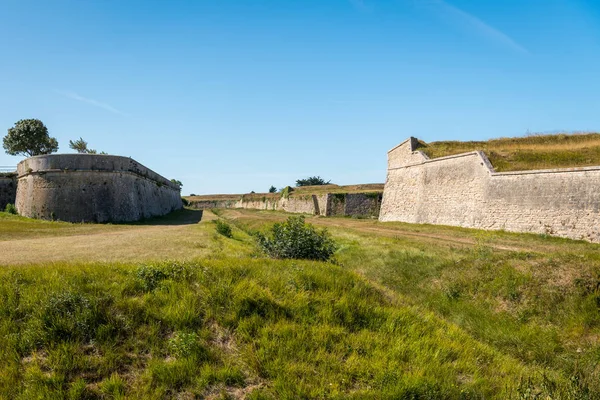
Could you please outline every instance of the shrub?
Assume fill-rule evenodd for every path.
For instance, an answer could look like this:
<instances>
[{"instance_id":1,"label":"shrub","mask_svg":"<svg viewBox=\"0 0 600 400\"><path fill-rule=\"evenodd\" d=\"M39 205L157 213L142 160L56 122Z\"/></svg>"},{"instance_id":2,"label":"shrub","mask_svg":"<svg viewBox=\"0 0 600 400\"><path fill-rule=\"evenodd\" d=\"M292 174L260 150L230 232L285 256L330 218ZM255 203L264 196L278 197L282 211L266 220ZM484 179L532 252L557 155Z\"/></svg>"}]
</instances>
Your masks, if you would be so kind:
<instances>
[{"instance_id":1,"label":"shrub","mask_svg":"<svg viewBox=\"0 0 600 400\"><path fill-rule=\"evenodd\" d=\"M281 259L289 258L296 259L304 259L326 261L332 257L337 248L336 244L326 229L319 231L311 224L306 224L303 216L292 216L282 223L275 223L271 229L271 235L267 236L260 233L256 234L258 245L265 253L271 257Z\"/></svg>"},{"instance_id":2,"label":"shrub","mask_svg":"<svg viewBox=\"0 0 600 400\"><path fill-rule=\"evenodd\" d=\"M217 219L216 221L215 219L216 229L217 233L218 233L228 238L232 238L232 230L231 226L227 223L219 219Z\"/></svg>"},{"instance_id":3,"label":"shrub","mask_svg":"<svg viewBox=\"0 0 600 400\"><path fill-rule=\"evenodd\" d=\"M10 214L17 214L17 212L16 208L14 204L8 203L5 208L5 212L6 212Z\"/></svg>"},{"instance_id":4,"label":"shrub","mask_svg":"<svg viewBox=\"0 0 600 400\"><path fill-rule=\"evenodd\" d=\"M181 200L182 200L182 204L185 206L189 206L189 201L186 199L182 197Z\"/></svg>"}]
</instances>

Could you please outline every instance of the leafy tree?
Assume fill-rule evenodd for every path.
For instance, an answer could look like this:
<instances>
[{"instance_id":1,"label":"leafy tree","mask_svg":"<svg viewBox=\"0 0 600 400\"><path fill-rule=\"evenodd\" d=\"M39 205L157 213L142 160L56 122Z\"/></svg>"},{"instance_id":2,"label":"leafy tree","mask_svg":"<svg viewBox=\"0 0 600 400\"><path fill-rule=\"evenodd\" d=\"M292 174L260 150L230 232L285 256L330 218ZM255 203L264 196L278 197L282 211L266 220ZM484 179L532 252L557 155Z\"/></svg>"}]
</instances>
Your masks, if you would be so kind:
<instances>
[{"instance_id":1,"label":"leafy tree","mask_svg":"<svg viewBox=\"0 0 600 400\"><path fill-rule=\"evenodd\" d=\"M81 154L97 154L106 155L109 154L103 151L102 150L99 154L95 149L90 149L86 146L88 145L86 141L85 141L80 137L78 140L74 141L69 140L69 147L74 150Z\"/></svg>"},{"instance_id":2,"label":"leafy tree","mask_svg":"<svg viewBox=\"0 0 600 400\"><path fill-rule=\"evenodd\" d=\"M269 193L275 193L277 192L277 188L275 186L271 186L269 189Z\"/></svg>"},{"instance_id":3,"label":"leafy tree","mask_svg":"<svg viewBox=\"0 0 600 400\"><path fill-rule=\"evenodd\" d=\"M75 150L79 153L84 154L97 154L97 151L93 149L88 149L88 143L80 137L78 140L74 141L70 140L69 143L69 147L74 150Z\"/></svg>"},{"instance_id":4,"label":"leafy tree","mask_svg":"<svg viewBox=\"0 0 600 400\"><path fill-rule=\"evenodd\" d=\"M309 177L305 179L298 179L296 182L296 186L307 186L322 185L326 185L331 183L331 181L326 181L322 178L319 176L312 176L314 177Z\"/></svg>"},{"instance_id":5,"label":"leafy tree","mask_svg":"<svg viewBox=\"0 0 600 400\"><path fill-rule=\"evenodd\" d=\"M16 122L14 127L8 129L8 133L3 139L3 146L7 154L12 155L18 155L33 156L46 154L50 154L58 150L58 143L56 138L50 137L46 126L39 119L24 119Z\"/></svg>"},{"instance_id":6,"label":"leafy tree","mask_svg":"<svg viewBox=\"0 0 600 400\"><path fill-rule=\"evenodd\" d=\"M183 186L182 182L176 179L171 179L170 181L175 184L179 186L181 188Z\"/></svg>"}]
</instances>

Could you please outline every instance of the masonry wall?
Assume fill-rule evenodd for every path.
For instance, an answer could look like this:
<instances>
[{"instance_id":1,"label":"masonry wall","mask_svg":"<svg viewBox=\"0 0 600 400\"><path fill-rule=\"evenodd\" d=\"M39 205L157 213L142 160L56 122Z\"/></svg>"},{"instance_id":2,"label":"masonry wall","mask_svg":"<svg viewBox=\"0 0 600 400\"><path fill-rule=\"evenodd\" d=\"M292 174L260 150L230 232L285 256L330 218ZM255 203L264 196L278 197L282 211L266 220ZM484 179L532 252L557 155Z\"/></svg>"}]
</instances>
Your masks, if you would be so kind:
<instances>
[{"instance_id":1,"label":"masonry wall","mask_svg":"<svg viewBox=\"0 0 600 400\"><path fill-rule=\"evenodd\" d=\"M52 219L73 222L127 222L166 214L182 207L179 187L158 174L129 158L116 156L81 154L32 156L17 165L18 183L16 197L16 206L19 214L33 218Z\"/></svg>"},{"instance_id":2,"label":"masonry wall","mask_svg":"<svg viewBox=\"0 0 600 400\"><path fill-rule=\"evenodd\" d=\"M262 198L255 196L247 198L242 196L239 200L194 200L190 201L190 207L199 209L222 208L231 208L282 211L293 213L303 213L317 215L325 215L327 204L327 195L305 195L307 196L292 197L286 198L278 196L271 196Z\"/></svg>"},{"instance_id":3,"label":"masonry wall","mask_svg":"<svg viewBox=\"0 0 600 400\"><path fill-rule=\"evenodd\" d=\"M301 213L326 216L361 216L378 217L381 201L381 193L345 193L292 196L286 197L273 196L261 198L254 196L248 198L242 197L237 200L190 200L190 207L199 209L222 208L234 208L281 211L293 213Z\"/></svg>"},{"instance_id":4,"label":"masonry wall","mask_svg":"<svg viewBox=\"0 0 600 400\"><path fill-rule=\"evenodd\" d=\"M600 242L600 167L577 168L499 173L495 172L484 153L474 152L429 160L409 139L390 151L387 176L380 214L380 221L396 221L450 225L474 228L540 233L544 233L569 238Z\"/></svg>"},{"instance_id":5,"label":"masonry wall","mask_svg":"<svg viewBox=\"0 0 600 400\"><path fill-rule=\"evenodd\" d=\"M16 199L17 182L16 178L16 174L0 174L0 211L4 211L7 204L14 204Z\"/></svg>"}]
</instances>

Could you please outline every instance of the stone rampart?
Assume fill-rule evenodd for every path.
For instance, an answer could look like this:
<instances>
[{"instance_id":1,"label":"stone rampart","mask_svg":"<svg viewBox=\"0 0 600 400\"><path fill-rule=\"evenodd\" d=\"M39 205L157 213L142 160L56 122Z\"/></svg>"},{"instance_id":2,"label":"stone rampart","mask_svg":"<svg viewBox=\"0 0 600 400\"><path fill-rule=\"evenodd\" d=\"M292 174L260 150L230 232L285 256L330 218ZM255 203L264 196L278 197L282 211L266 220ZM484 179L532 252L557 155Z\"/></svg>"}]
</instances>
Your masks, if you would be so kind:
<instances>
[{"instance_id":1,"label":"stone rampart","mask_svg":"<svg viewBox=\"0 0 600 400\"><path fill-rule=\"evenodd\" d=\"M381 201L381 191L371 193L330 193L307 195L291 195L283 198L280 194L275 195L271 194L263 196L257 194L241 197L237 199L220 199L190 200L190 207L199 209L222 208L229 208L283 211L293 213L301 213L325 216L353 216L378 217Z\"/></svg>"},{"instance_id":2,"label":"stone rampart","mask_svg":"<svg viewBox=\"0 0 600 400\"><path fill-rule=\"evenodd\" d=\"M600 167L591 167L496 173L483 152L473 152L432 159L416 149L416 139L411 138L390 151L388 155L388 170L379 220L450 225L473 228L547 234L569 238L600 242Z\"/></svg>"},{"instance_id":3,"label":"stone rampart","mask_svg":"<svg viewBox=\"0 0 600 400\"><path fill-rule=\"evenodd\" d=\"M150 217L163 215L183 207L178 186L130 158L106 155L76 154L59 154L30 157L17 165L18 182L16 197L16 206L19 214L29 217L74 222L128 222Z\"/></svg>"},{"instance_id":4,"label":"stone rampart","mask_svg":"<svg viewBox=\"0 0 600 400\"><path fill-rule=\"evenodd\" d=\"M16 174L0 174L0 211L4 211L7 204L15 204L17 185Z\"/></svg>"}]
</instances>

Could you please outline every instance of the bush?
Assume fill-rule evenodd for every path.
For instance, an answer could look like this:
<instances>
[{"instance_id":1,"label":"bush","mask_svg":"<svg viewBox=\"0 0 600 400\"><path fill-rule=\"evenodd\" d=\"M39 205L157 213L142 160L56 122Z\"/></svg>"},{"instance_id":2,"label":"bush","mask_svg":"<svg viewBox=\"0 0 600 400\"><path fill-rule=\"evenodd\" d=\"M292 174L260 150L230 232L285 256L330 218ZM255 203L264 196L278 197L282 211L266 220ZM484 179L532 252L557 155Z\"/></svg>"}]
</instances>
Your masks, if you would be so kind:
<instances>
[{"instance_id":1,"label":"bush","mask_svg":"<svg viewBox=\"0 0 600 400\"><path fill-rule=\"evenodd\" d=\"M182 204L185 206L189 206L189 201L185 198L182 197L181 200L182 200Z\"/></svg>"},{"instance_id":2,"label":"bush","mask_svg":"<svg viewBox=\"0 0 600 400\"><path fill-rule=\"evenodd\" d=\"M232 238L232 230L231 226L227 223L219 219L217 219L216 221L215 219L216 229L217 233L218 233L228 238Z\"/></svg>"},{"instance_id":3,"label":"bush","mask_svg":"<svg viewBox=\"0 0 600 400\"><path fill-rule=\"evenodd\" d=\"M8 203L5 208L5 212L6 212L10 214L17 214L17 212L16 208L14 204Z\"/></svg>"},{"instance_id":4,"label":"bush","mask_svg":"<svg viewBox=\"0 0 600 400\"><path fill-rule=\"evenodd\" d=\"M306 224L303 216L294 216L289 218L284 223L276 223L271 229L271 236L266 236L260 233L256 234L259 247L270 257L281 259L289 258L296 259L304 259L326 261L332 257L337 248L336 244L326 229L319 231L311 224Z\"/></svg>"}]
</instances>

